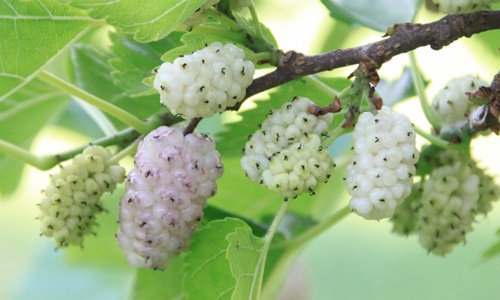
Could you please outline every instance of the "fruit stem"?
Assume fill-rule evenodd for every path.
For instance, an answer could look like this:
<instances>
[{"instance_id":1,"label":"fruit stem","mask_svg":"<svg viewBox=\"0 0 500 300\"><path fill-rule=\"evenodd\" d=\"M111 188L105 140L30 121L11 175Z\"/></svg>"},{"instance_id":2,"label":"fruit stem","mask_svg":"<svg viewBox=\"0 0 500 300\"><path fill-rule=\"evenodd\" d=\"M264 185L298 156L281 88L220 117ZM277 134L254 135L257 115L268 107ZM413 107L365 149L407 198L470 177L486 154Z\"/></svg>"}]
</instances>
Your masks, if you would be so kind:
<instances>
[{"instance_id":1,"label":"fruit stem","mask_svg":"<svg viewBox=\"0 0 500 300\"><path fill-rule=\"evenodd\" d=\"M106 162L107 165L113 165L118 164L118 162L135 151L140 141L142 136L139 136L137 139L125 148L121 150L117 153L108 159Z\"/></svg>"},{"instance_id":2,"label":"fruit stem","mask_svg":"<svg viewBox=\"0 0 500 300\"><path fill-rule=\"evenodd\" d=\"M327 85L323 82L313 75L309 75L309 76L302 77L307 81L307 83L314 85L315 88L321 91L327 95L332 99L339 96L341 93Z\"/></svg>"},{"instance_id":3,"label":"fruit stem","mask_svg":"<svg viewBox=\"0 0 500 300\"><path fill-rule=\"evenodd\" d=\"M470 152L468 151L463 151L462 154L460 166L458 172L458 177L462 177L463 174L470 161Z\"/></svg>"},{"instance_id":4,"label":"fruit stem","mask_svg":"<svg viewBox=\"0 0 500 300\"><path fill-rule=\"evenodd\" d=\"M271 272L266 278L266 282L264 286L262 295L262 299L276 299L278 294L283 286L283 282L291 267L294 262L296 261L297 257L300 253L297 251L285 251L276 264L273 268Z\"/></svg>"},{"instance_id":5,"label":"fruit stem","mask_svg":"<svg viewBox=\"0 0 500 300\"><path fill-rule=\"evenodd\" d=\"M289 201L283 201L269 229L264 238L264 244L260 251L260 254L254 271L251 289L248 299L262 299L261 296L263 281L267 255L270 247L271 242L280 225L282 220L285 215L287 208L289 204Z\"/></svg>"},{"instance_id":6,"label":"fruit stem","mask_svg":"<svg viewBox=\"0 0 500 300\"><path fill-rule=\"evenodd\" d=\"M193 133L199 123L201 122L202 118L195 118L191 119L187 126L185 128L183 132L184 136L188 135L189 134Z\"/></svg>"},{"instance_id":7,"label":"fruit stem","mask_svg":"<svg viewBox=\"0 0 500 300\"><path fill-rule=\"evenodd\" d=\"M42 71L38 76L39 78L55 87L56 87L75 97L80 99L98 108L104 112L110 114L129 126L144 134L148 133L150 127L144 121L124 110L112 104L89 93L51 74L46 71Z\"/></svg>"},{"instance_id":8,"label":"fruit stem","mask_svg":"<svg viewBox=\"0 0 500 300\"><path fill-rule=\"evenodd\" d=\"M411 67L411 71L414 85L416 89L417 95L418 95L423 112L426 118L433 128L437 130L437 129L441 128L440 122L432 110L426 95L425 90L424 82L418 65L414 51L410 51L408 54L409 56Z\"/></svg>"},{"instance_id":9,"label":"fruit stem","mask_svg":"<svg viewBox=\"0 0 500 300\"><path fill-rule=\"evenodd\" d=\"M273 53L271 52L264 52L254 53L252 52L251 54L247 55L247 59L251 61L255 64L258 64L259 62L266 61L271 61L273 57Z\"/></svg>"},{"instance_id":10,"label":"fruit stem","mask_svg":"<svg viewBox=\"0 0 500 300\"><path fill-rule=\"evenodd\" d=\"M315 238L337 223L342 220L352 212L349 206L345 206L345 207L336 212L330 216L326 218L321 222L290 241L286 245L288 251L297 249L304 245L311 240Z\"/></svg>"},{"instance_id":11,"label":"fruit stem","mask_svg":"<svg viewBox=\"0 0 500 300\"><path fill-rule=\"evenodd\" d=\"M459 150L464 148L465 146L461 144L452 144L448 141L442 139L425 131L419 127L418 126L414 126L415 132L436 146L448 150Z\"/></svg>"},{"instance_id":12,"label":"fruit stem","mask_svg":"<svg viewBox=\"0 0 500 300\"><path fill-rule=\"evenodd\" d=\"M326 137L322 140L321 145L322 143L323 148L328 148L336 139L342 135L350 132L353 131L354 127L353 126L346 128L345 128L340 125L339 125Z\"/></svg>"},{"instance_id":13,"label":"fruit stem","mask_svg":"<svg viewBox=\"0 0 500 300\"><path fill-rule=\"evenodd\" d=\"M264 40L265 40L260 22L258 16L256 8L252 0L251 6L250 4L249 8L254 25L256 35L259 39Z\"/></svg>"}]
</instances>

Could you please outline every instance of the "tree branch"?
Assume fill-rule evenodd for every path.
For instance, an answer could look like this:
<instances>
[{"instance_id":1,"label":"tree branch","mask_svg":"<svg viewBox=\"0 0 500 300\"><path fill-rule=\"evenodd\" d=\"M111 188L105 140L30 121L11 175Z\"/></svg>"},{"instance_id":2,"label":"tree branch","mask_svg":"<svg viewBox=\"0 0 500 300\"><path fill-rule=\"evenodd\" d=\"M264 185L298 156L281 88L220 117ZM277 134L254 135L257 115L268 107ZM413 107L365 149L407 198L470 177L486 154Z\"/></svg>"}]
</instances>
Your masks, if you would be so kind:
<instances>
[{"instance_id":1,"label":"tree branch","mask_svg":"<svg viewBox=\"0 0 500 300\"><path fill-rule=\"evenodd\" d=\"M500 28L500 11L484 11L468 14L450 14L437 21L425 24L411 23L395 24L386 34L387 38L377 42L354 48L336 50L319 55L309 56L293 51L281 53L277 69L272 72L254 80L247 90L246 98L303 76L356 64L363 62L375 70L379 68L393 57L424 46L430 46L433 50L438 50L445 46L462 37L468 37L481 32ZM239 109L239 105L233 108Z\"/></svg>"}]
</instances>

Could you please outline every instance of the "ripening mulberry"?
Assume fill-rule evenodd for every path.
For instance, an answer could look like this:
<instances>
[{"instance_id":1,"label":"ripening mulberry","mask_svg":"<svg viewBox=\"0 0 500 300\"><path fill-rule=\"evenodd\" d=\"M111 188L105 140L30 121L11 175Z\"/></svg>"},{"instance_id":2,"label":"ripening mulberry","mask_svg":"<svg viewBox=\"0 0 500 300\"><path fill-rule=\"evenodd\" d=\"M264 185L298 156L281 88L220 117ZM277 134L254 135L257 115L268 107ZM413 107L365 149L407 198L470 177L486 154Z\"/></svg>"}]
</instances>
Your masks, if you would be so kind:
<instances>
[{"instance_id":1,"label":"ripening mulberry","mask_svg":"<svg viewBox=\"0 0 500 300\"><path fill-rule=\"evenodd\" d=\"M469 166L462 167L460 162L459 162L453 165L441 167L434 169L429 178L425 183L422 198L422 207L419 211L419 219L417 224L419 239L422 246L434 254L443 255L450 252L457 243L465 242L465 235L472 230L472 224L477 214L479 195L480 181L478 176L474 174Z\"/></svg>"},{"instance_id":2,"label":"ripening mulberry","mask_svg":"<svg viewBox=\"0 0 500 300\"><path fill-rule=\"evenodd\" d=\"M248 86L252 83L255 70L254 64L250 61L245 59L245 52L233 44L223 45L217 41L208 46L191 54L176 58L173 63L167 62L163 63L158 70L153 85L160 94L160 102L171 110L173 114L179 115L185 119L189 119L197 117L209 117L218 112L222 112L227 108L235 105L244 98Z\"/></svg>"},{"instance_id":3,"label":"ripening mulberry","mask_svg":"<svg viewBox=\"0 0 500 300\"><path fill-rule=\"evenodd\" d=\"M267 118L262 124L259 130L251 136L244 149L245 154L241 160L242 167L246 174L251 180L265 185L270 189L278 191L287 198L294 197L305 191L312 193L319 182L327 180L334 166L333 162L326 149L321 148L321 137L328 135L328 126L333 122L333 114L329 113L320 117L309 113L308 108L314 103L306 98L295 98L293 102L284 103L280 109L270 112Z\"/></svg>"},{"instance_id":4,"label":"ripening mulberry","mask_svg":"<svg viewBox=\"0 0 500 300\"><path fill-rule=\"evenodd\" d=\"M500 188L497 182L494 177L487 172L487 170L477 165L477 163L471 162L473 168L472 172L479 177L480 186L479 187L479 195L477 211L480 214L487 215L492 209L492 203L500 199Z\"/></svg>"},{"instance_id":5,"label":"ripening mulberry","mask_svg":"<svg viewBox=\"0 0 500 300\"><path fill-rule=\"evenodd\" d=\"M136 267L163 269L167 267L171 259L175 257L189 246L191 237L203 216L203 209L206 205L207 199L216 193L216 180L222 175L223 169L219 154L212 139L192 133L184 136L182 128L162 126L148 134L140 143L135 158L135 168L128 175L126 181L126 194L121 198L119 220L120 226L117 236L119 245L123 250L130 265Z\"/></svg>"},{"instance_id":6,"label":"ripening mulberry","mask_svg":"<svg viewBox=\"0 0 500 300\"><path fill-rule=\"evenodd\" d=\"M103 210L101 195L106 192L112 192L116 187L117 183L121 183L125 178L125 169L116 164L107 164L106 161L111 157L111 153L106 149L100 146L88 146L82 153L75 156L70 164L60 165L58 172L51 174L49 185L42 191L44 195L39 205L40 211L39 217L41 234L55 239L56 247L65 247L69 245L82 245L84 235L91 233L96 223L95 215Z\"/></svg>"},{"instance_id":7,"label":"ripening mulberry","mask_svg":"<svg viewBox=\"0 0 500 300\"><path fill-rule=\"evenodd\" d=\"M352 198L349 203L352 210L364 218L377 220L390 217L394 214L395 209L410 193L414 175L416 170L414 165L418 161L419 153L415 146L415 131L407 116L393 112L389 108L384 106L376 115L366 112L361 114L354 129L354 155L353 162L348 165L346 179L347 189Z\"/></svg>"},{"instance_id":8,"label":"ripening mulberry","mask_svg":"<svg viewBox=\"0 0 500 300\"><path fill-rule=\"evenodd\" d=\"M397 234L407 236L416 232L418 220L418 212L422 206L421 201L423 189L420 183L412 185L412 190L410 194L404 201L401 205L397 206L394 214L390 220L393 224L393 232Z\"/></svg>"}]
</instances>

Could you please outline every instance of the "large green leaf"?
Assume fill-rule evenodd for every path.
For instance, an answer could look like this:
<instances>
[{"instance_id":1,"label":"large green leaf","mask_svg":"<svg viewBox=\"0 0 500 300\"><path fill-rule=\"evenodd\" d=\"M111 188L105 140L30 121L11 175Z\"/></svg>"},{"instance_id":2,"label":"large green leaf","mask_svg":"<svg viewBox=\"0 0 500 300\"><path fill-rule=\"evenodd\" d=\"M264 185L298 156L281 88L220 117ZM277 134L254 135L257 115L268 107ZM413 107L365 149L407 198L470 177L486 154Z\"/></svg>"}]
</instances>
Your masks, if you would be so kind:
<instances>
[{"instance_id":1,"label":"large green leaf","mask_svg":"<svg viewBox=\"0 0 500 300\"><path fill-rule=\"evenodd\" d=\"M238 219L228 218L223 220L217 220L210 222L193 236L189 250L185 258L183 289L187 299L231 299L231 295L235 288L236 281L231 272L229 261L225 258L229 243L226 239L227 235L233 232L238 228L247 226L244 222Z\"/></svg>"},{"instance_id":2,"label":"large green leaf","mask_svg":"<svg viewBox=\"0 0 500 300\"><path fill-rule=\"evenodd\" d=\"M88 10L90 15L97 19L104 19L110 24L119 28L124 32L128 34L133 34L135 39L140 42L146 42L155 41L163 38L173 31L177 26L181 24L199 7L208 0L155 0L145 1L117 0L113 1L105 0L74 0L70 2L73 6Z\"/></svg>"},{"instance_id":3,"label":"large green leaf","mask_svg":"<svg viewBox=\"0 0 500 300\"><path fill-rule=\"evenodd\" d=\"M327 8L333 18L337 19L349 24L355 24L365 26L378 31L384 32L390 27L397 23L406 22L411 22L416 12L419 0L381 0L377 1L367 0L320 0Z\"/></svg>"},{"instance_id":4,"label":"large green leaf","mask_svg":"<svg viewBox=\"0 0 500 300\"><path fill-rule=\"evenodd\" d=\"M245 226L238 228L233 232L227 235L226 238L229 242L226 256L230 263L232 273L236 280L236 285L231 299L244 299L249 297L258 277L256 271L256 267L258 263L262 248L264 244L263 240L254 236L251 230L248 226Z\"/></svg>"},{"instance_id":5,"label":"large green leaf","mask_svg":"<svg viewBox=\"0 0 500 300\"><path fill-rule=\"evenodd\" d=\"M55 0L26 1L10 0L0 1L0 27L2 32L0 42L0 102L29 81L49 62L67 46L86 32L93 21L81 11Z\"/></svg>"},{"instance_id":6,"label":"large green leaf","mask_svg":"<svg viewBox=\"0 0 500 300\"><path fill-rule=\"evenodd\" d=\"M132 96L152 89L153 88L142 83L144 78L151 75L152 69L161 63L160 57L167 51L182 45L180 41L181 34L176 31L167 37L157 42L145 43L138 43L129 35L117 33L111 33L110 38L113 43L111 49L114 57L110 59L110 63L115 70L111 73L115 78L115 84L124 90L126 94Z\"/></svg>"},{"instance_id":7,"label":"large green leaf","mask_svg":"<svg viewBox=\"0 0 500 300\"><path fill-rule=\"evenodd\" d=\"M74 76L77 86L90 93L122 108L141 118L145 118L160 110L159 98L158 94L141 97L129 97L123 94L123 90L113 83L115 79L111 74L113 68L109 65L108 60L112 57L110 53L100 51L90 45L84 44L76 44L71 50L71 59L74 66ZM126 127L123 123L112 118L116 127L121 130Z\"/></svg>"},{"instance_id":8,"label":"large green leaf","mask_svg":"<svg viewBox=\"0 0 500 300\"><path fill-rule=\"evenodd\" d=\"M0 139L27 149L35 137L44 126L49 122L65 107L70 98L62 92L58 91L39 80L35 79L0 103ZM0 164L1 168L0 177L0 195L4 195L12 193L18 185L24 164L5 154L0 153Z\"/></svg>"}]
</instances>

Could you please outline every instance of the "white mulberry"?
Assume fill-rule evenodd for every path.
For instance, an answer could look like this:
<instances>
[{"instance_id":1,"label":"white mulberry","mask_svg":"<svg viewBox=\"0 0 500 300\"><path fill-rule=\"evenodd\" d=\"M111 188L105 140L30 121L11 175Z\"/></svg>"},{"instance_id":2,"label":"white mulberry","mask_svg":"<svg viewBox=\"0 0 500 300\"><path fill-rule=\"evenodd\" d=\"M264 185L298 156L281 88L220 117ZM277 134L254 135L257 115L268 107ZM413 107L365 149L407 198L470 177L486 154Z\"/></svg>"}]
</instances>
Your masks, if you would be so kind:
<instances>
[{"instance_id":1,"label":"white mulberry","mask_svg":"<svg viewBox=\"0 0 500 300\"><path fill-rule=\"evenodd\" d=\"M86 147L82 153L77 155L71 160L71 164L61 165L57 173L51 174L49 185L42 191L44 196L39 206L40 210L39 217L41 234L55 239L56 247L65 247L69 245L81 245L86 234L92 233L93 226L97 224L95 215L103 210L101 195L106 192L112 192L116 187L117 183L121 183L125 178L125 169L116 164L106 164L107 160L111 157L111 153L102 146L93 146Z\"/></svg>"},{"instance_id":2,"label":"white mulberry","mask_svg":"<svg viewBox=\"0 0 500 300\"><path fill-rule=\"evenodd\" d=\"M471 114L476 107L473 107L468 100L467 92L473 92L481 86L488 86L486 82L471 75L460 77L452 80L439 92L433 98L431 106L434 112L443 125L452 125L458 122L466 119L466 115Z\"/></svg>"},{"instance_id":3,"label":"white mulberry","mask_svg":"<svg viewBox=\"0 0 500 300\"><path fill-rule=\"evenodd\" d=\"M216 180L222 175L223 169L219 154L216 150L213 140L193 133L185 136L181 128L162 126L148 134L140 143L135 158L135 169L128 174L126 182L126 194L121 198L119 219L120 227L117 236L119 244L125 254L130 265L137 267L163 269L168 266L169 261L189 246L191 237L202 218L207 199L216 193Z\"/></svg>"},{"instance_id":4,"label":"white mulberry","mask_svg":"<svg viewBox=\"0 0 500 300\"><path fill-rule=\"evenodd\" d=\"M334 165L327 151L321 149L321 137L328 134L328 126L333 122L333 114L329 113L320 117L309 113L308 108L314 103L306 98L295 98L293 102L284 103L281 108L275 111L271 111L259 130L253 134L245 146L245 154L241 160L242 167L246 174L251 180L264 184L272 190L277 190L286 197L294 197L304 191L308 191L312 193L318 182L327 180ZM292 164L299 161L303 163L296 165Z\"/></svg>"},{"instance_id":5,"label":"white mulberry","mask_svg":"<svg viewBox=\"0 0 500 300\"><path fill-rule=\"evenodd\" d=\"M382 107L375 116L369 112L362 113L359 118L354 130L354 155L353 162L347 166L346 184L348 192L352 197L349 203L352 210L365 218L378 220L392 216L397 205L401 204L410 193L413 179L416 170L414 165L418 160L419 154L415 146L415 131L408 118L404 115L392 112L389 107Z\"/></svg>"},{"instance_id":6,"label":"white mulberry","mask_svg":"<svg viewBox=\"0 0 500 300\"><path fill-rule=\"evenodd\" d=\"M171 110L172 114L177 114L186 119L198 117L209 117L234 105L243 99L246 93L246 88L252 83L255 70L254 64L250 61L245 59L245 51L232 44L223 45L217 41L208 46L191 54L176 58L173 63L166 62L161 65L157 72L153 85L160 94L160 102Z\"/></svg>"}]
</instances>

